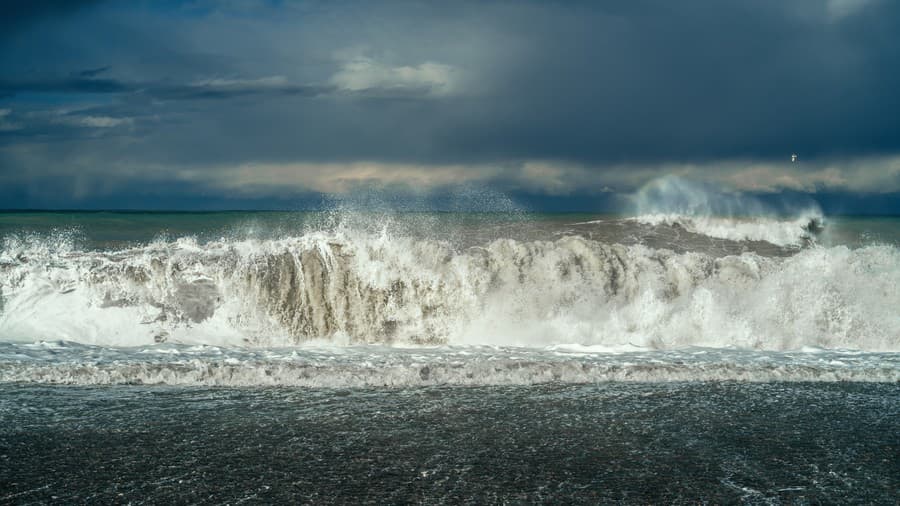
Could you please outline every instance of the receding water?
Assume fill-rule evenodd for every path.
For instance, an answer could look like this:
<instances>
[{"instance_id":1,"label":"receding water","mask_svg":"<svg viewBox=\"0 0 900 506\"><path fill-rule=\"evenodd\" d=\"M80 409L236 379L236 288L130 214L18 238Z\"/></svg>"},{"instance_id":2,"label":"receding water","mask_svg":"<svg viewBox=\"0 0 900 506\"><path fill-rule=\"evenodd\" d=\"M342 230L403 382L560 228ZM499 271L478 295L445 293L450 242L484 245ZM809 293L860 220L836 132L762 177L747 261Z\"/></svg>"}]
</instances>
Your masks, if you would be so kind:
<instances>
[{"instance_id":1,"label":"receding water","mask_svg":"<svg viewBox=\"0 0 900 506\"><path fill-rule=\"evenodd\" d=\"M895 504L900 486L900 388L897 384L680 382L676 383L613 383L590 385L552 385L521 387L436 387L401 390L367 389L234 389L119 387L88 388L9 385L0 387L0 502L112 503L347 503L351 504L450 503L807 504Z\"/></svg>"}]
</instances>

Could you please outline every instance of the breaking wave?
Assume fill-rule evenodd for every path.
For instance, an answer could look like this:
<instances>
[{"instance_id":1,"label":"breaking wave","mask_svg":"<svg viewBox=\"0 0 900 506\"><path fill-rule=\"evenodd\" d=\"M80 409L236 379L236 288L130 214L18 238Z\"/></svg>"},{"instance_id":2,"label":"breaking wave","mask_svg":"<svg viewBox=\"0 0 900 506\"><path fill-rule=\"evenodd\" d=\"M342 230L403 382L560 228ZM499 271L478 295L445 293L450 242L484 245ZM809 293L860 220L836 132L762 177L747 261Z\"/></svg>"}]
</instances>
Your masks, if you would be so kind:
<instances>
[{"instance_id":1,"label":"breaking wave","mask_svg":"<svg viewBox=\"0 0 900 506\"><path fill-rule=\"evenodd\" d=\"M826 222L819 211L809 211L789 218L751 217L728 218L705 216L694 216L674 214L650 214L638 216L632 220L648 225L657 226L662 225L681 228L689 232L716 238L734 241L764 241L778 246L789 247L807 246L815 243L818 235L824 228Z\"/></svg>"},{"instance_id":2,"label":"breaking wave","mask_svg":"<svg viewBox=\"0 0 900 506\"><path fill-rule=\"evenodd\" d=\"M278 239L225 239L203 243L186 238L115 251L84 251L63 240L52 242L7 238L0 256L0 335L4 341L25 342L61 340L103 346L138 346L156 343L183 343L269 347L315 342L334 344L473 345L543 347L564 344L666 350L699 347L792 351L806 347L900 352L900 252L892 246L806 248L789 257L774 258L751 253L716 258L699 252L680 253L638 245L609 244L575 235L551 241L494 240L477 247L457 248L448 242L340 228Z\"/></svg>"},{"instance_id":3,"label":"breaking wave","mask_svg":"<svg viewBox=\"0 0 900 506\"><path fill-rule=\"evenodd\" d=\"M630 197L632 210L636 216L635 221L648 225L678 227L693 233L735 241L764 241L780 246L805 246L815 242L816 236L823 231L825 224L824 216L818 204L811 201L803 208L777 209L751 196L679 177L670 175L652 180Z\"/></svg>"}]
</instances>

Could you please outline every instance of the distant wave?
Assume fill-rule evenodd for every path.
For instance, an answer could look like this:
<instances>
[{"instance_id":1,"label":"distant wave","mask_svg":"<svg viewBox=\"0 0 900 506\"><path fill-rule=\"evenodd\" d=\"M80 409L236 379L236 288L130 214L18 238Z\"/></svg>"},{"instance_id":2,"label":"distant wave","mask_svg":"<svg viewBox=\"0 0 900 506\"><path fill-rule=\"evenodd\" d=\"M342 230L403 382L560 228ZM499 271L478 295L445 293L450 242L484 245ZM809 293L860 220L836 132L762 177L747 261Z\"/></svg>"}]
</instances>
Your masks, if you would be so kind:
<instances>
[{"instance_id":1,"label":"distant wave","mask_svg":"<svg viewBox=\"0 0 900 506\"><path fill-rule=\"evenodd\" d=\"M33 239L7 238L0 253L0 340L19 342L63 340L98 345L135 346L158 342L253 346L286 346L317 340L334 344L516 345L540 347L571 343L643 349L677 349L688 346L792 351L806 346L874 351L900 351L900 250L890 246L808 248L782 259L749 254L721 257L599 242L575 235L552 241L497 240L461 250L446 242L337 228L274 240L221 240L202 244L187 238L116 251L82 251L63 241L53 244Z\"/></svg>"},{"instance_id":2,"label":"distant wave","mask_svg":"<svg viewBox=\"0 0 900 506\"><path fill-rule=\"evenodd\" d=\"M782 210L775 209L754 197L709 184L669 175L650 181L630 197L635 222L651 225L663 225L682 228L690 232L716 238L738 241L764 241L780 246L802 246L813 242L825 225L822 211L814 201L807 202L804 207L787 214Z\"/></svg>"},{"instance_id":3,"label":"distant wave","mask_svg":"<svg viewBox=\"0 0 900 506\"><path fill-rule=\"evenodd\" d=\"M804 246L815 242L817 235L825 228L825 220L819 211L809 211L789 218L755 217L733 217L693 216L674 214L650 214L631 218L636 222L655 226L664 225L672 227L680 227L690 232L716 238L738 241L763 241L780 246Z\"/></svg>"}]
</instances>

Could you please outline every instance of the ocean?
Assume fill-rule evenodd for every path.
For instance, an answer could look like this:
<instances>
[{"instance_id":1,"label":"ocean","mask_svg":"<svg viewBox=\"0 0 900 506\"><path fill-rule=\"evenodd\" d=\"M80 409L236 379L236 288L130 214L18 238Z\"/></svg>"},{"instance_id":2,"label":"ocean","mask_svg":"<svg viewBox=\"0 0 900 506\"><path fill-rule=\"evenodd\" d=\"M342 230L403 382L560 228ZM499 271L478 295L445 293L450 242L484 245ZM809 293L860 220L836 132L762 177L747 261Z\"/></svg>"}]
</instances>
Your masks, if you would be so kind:
<instances>
[{"instance_id":1,"label":"ocean","mask_svg":"<svg viewBox=\"0 0 900 506\"><path fill-rule=\"evenodd\" d=\"M340 209L320 212L1 212L0 227L0 502L11 503L522 503L897 504L900 483L900 217L826 216L814 210L786 214L634 213L627 215L549 214L522 212L405 212Z\"/></svg>"}]
</instances>

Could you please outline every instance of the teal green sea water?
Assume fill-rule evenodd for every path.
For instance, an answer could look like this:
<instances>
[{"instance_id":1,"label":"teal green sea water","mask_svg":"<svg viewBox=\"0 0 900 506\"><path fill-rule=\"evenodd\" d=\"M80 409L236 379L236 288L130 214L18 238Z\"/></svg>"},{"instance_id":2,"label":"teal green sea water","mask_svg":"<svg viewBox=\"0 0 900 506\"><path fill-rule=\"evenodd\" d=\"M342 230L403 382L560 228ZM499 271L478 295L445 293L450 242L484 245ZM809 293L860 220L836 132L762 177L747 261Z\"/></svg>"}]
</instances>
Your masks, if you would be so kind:
<instances>
[{"instance_id":1,"label":"teal green sea water","mask_svg":"<svg viewBox=\"0 0 900 506\"><path fill-rule=\"evenodd\" d=\"M482 241L511 236L551 237L567 232L566 225L605 220L620 220L627 217L622 215L597 215L581 213L536 213L522 212L500 213L353 212L291 211L168 212L111 211L78 212L34 211L30 212L0 212L0 237L17 236L66 236L91 250L147 243L154 240L193 237L202 242L219 239L256 237L262 239L298 235L310 230L332 228L342 223L367 228L389 226L394 230L422 237L449 239L476 233ZM824 233L819 237L820 243L829 246L840 245L857 246L876 243L900 245L900 216L827 216ZM754 220L754 216L736 219Z\"/></svg>"}]
</instances>

